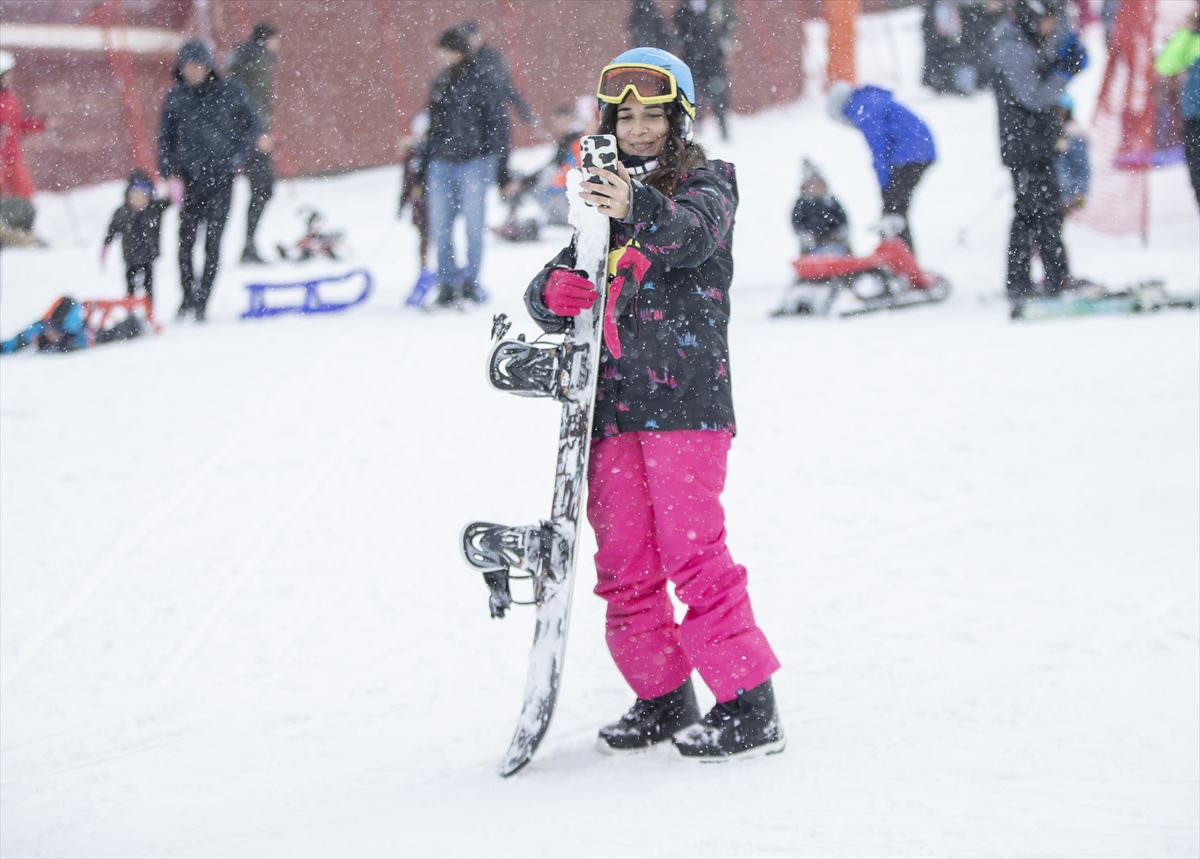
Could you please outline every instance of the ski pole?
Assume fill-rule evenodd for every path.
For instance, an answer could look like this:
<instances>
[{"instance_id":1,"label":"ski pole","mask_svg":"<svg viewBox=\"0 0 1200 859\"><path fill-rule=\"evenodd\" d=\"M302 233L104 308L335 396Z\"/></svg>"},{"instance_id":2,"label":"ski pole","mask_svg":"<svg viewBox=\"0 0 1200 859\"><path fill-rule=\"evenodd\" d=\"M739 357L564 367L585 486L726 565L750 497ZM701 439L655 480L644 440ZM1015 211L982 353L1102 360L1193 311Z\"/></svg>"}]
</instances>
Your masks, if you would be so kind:
<instances>
[{"instance_id":1,"label":"ski pole","mask_svg":"<svg viewBox=\"0 0 1200 859\"><path fill-rule=\"evenodd\" d=\"M960 231L957 242L960 246L967 247L967 235L977 228L991 213L995 205L1003 195L1008 188L1007 183L998 189L988 201L983 208L971 222Z\"/></svg>"}]
</instances>

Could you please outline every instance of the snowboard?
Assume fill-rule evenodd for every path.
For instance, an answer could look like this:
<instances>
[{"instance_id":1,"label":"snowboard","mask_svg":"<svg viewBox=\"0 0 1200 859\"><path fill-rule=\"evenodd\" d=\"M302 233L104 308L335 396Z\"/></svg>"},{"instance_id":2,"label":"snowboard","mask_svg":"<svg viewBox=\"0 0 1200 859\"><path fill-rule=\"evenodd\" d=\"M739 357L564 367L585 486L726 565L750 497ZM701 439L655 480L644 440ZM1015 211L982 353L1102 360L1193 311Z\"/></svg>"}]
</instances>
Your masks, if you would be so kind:
<instances>
[{"instance_id":1,"label":"snowboard","mask_svg":"<svg viewBox=\"0 0 1200 859\"><path fill-rule=\"evenodd\" d=\"M535 624L522 708L511 744L500 765L500 774L510 776L529 763L550 726L560 687L582 517L599 362L608 265L609 219L571 194L570 221L575 230L576 268L585 272L600 296L592 308L581 312L560 342L505 339L510 324L502 313L493 319L493 346L488 359L488 379L495 389L523 396L554 398L562 404L555 480L550 517L534 525L514 527L479 521L468 525L461 534L461 549L468 564L484 574L492 617L503 617L513 601L510 585L511 579L531 579ZM584 175L574 169L568 187L577 187Z\"/></svg>"},{"instance_id":2,"label":"snowboard","mask_svg":"<svg viewBox=\"0 0 1200 859\"><path fill-rule=\"evenodd\" d=\"M1090 283L1065 291L1054 297L1039 296L1023 301L1012 303L1011 317L1015 320L1030 320L1104 314L1118 314L1152 312L1167 308L1196 308L1200 300L1200 295L1180 296L1167 294L1163 280L1152 280L1115 291Z\"/></svg>"}]
</instances>

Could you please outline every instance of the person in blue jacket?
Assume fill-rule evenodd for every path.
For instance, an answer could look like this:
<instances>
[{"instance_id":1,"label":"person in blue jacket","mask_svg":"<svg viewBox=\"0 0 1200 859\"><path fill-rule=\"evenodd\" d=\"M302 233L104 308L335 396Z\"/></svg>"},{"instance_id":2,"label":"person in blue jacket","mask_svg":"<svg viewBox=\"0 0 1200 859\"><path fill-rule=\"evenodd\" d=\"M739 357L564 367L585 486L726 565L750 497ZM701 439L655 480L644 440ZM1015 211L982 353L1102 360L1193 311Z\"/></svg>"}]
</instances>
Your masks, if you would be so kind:
<instances>
[{"instance_id":1,"label":"person in blue jacket","mask_svg":"<svg viewBox=\"0 0 1200 859\"><path fill-rule=\"evenodd\" d=\"M897 235L912 249L913 243L908 221L908 211L915 188L925 171L936 159L936 152L931 132L927 125L908 109L896 102L889 91L875 86L855 87L846 81L836 81L831 85L827 97L827 111L834 120L858 128L864 135L872 154L872 163L881 187L885 225L890 215L898 224Z\"/></svg>"}]
</instances>

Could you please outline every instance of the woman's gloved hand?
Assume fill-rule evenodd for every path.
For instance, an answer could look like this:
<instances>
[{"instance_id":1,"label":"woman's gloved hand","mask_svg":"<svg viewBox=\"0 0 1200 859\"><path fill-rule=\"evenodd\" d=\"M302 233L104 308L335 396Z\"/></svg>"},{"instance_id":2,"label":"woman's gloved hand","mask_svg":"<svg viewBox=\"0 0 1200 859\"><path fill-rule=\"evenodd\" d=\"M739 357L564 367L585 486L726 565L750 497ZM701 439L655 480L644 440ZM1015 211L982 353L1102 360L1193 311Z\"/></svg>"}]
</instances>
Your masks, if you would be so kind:
<instances>
[{"instance_id":1,"label":"woman's gloved hand","mask_svg":"<svg viewBox=\"0 0 1200 859\"><path fill-rule=\"evenodd\" d=\"M592 307L598 296L590 281L578 272L566 269L556 269L550 273L543 291L543 303L554 315L575 317L583 310Z\"/></svg>"}]
</instances>

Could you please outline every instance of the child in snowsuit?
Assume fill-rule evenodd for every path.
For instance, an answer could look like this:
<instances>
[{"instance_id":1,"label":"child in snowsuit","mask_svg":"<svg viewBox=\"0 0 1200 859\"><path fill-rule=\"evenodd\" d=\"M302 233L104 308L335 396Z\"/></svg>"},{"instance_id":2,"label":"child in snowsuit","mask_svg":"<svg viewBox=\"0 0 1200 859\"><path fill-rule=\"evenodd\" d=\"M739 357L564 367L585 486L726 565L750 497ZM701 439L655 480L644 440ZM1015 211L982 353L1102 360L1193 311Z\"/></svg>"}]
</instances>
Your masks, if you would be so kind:
<instances>
[{"instance_id":1,"label":"child in snowsuit","mask_svg":"<svg viewBox=\"0 0 1200 859\"><path fill-rule=\"evenodd\" d=\"M54 303L41 320L36 321L19 334L0 343L0 354L11 354L28 347L37 348L39 352L72 352L92 346L132 339L142 334L142 327L137 317L131 314L121 321L106 329L97 330L90 327L82 305L69 296L63 296Z\"/></svg>"},{"instance_id":2,"label":"child in snowsuit","mask_svg":"<svg viewBox=\"0 0 1200 859\"><path fill-rule=\"evenodd\" d=\"M1090 184L1090 164L1088 144L1084 130L1073 120L1073 99L1065 90L1057 96L1058 114L1063 127L1056 145L1055 172L1059 185L1060 201L1063 215L1085 206Z\"/></svg>"},{"instance_id":3,"label":"child in snowsuit","mask_svg":"<svg viewBox=\"0 0 1200 859\"><path fill-rule=\"evenodd\" d=\"M125 203L114 212L101 251L102 264L111 243L119 235L121 239L123 257L126 269L127 295L134 296L139 286L152 301L153 295L153 264L160 254L161 216L169 204L169 199L154 199L151 179L143 170L135 169L132 173L127 186Z\"/></svg>"},{"instance_id":4,"label":"child in snowsuit","mask_svg":"<svg viewBox=\"0 0 1200 859\"><path fill-rule=\"evenodd\" d=\"M825 178L811 161L805 157L802 163L802 174L800 194L792 211L792 226L799 238L801 255L810 254L826 254L840 256L849 256L847 215L838 199L829 192Z\"/></svg>"},{"instance_id":5,"label":"child in snowsuit","mask_svg":"<svg viewBox=\"0 0 1200 859\"><path fill-rule=\"evenodd\" d=\"M599 746L603 752L634 751L668 741L686 759L719 759L782 752L785 743L770 678L780 665L751 611L745 567L735 563L728 550L720 495L724 485L727 455L735 429L727 339L734 217L739 197L733 165L710 159L691 139L695 95L689 67L668 52L641 47L620 55L602 72L600 132L616 135L620 159L618 174L592 169L602 184L583 184L578 195L610 217L609 289L616 289L607 302L588 475L588 517L597 537L597 594L608 602L606 640L616 664L638 698L629 713L600 731ZM536 276L526 293L527 308L544 331L561 332L599 296L576 268L574 242ZM719 702L705 717L700 715L690 677L695 668ZM689 609L681 624L676 625L667 582Z\"/></svg>"},{"instance_id":6,"label":"child in snowsuit","mask_svg":"<svg viewBox=\"0 0 1200 859\"><path fill-rule=\"evenodd\" d=\"M854 87L845 81L836 81L828 90L827 111L834 120L857 128L864 134L872 155L872 162L881 188L885 223L893 221L895 233L912 249L913 243L908 218L908 212L915 187L928 167L936 160L936 152L931 133L927 125L908 109L896 102L889 91L875 86Z\"/></svg>"},{"instance_id":7,"label":"child in snowsuit","mask_svg":"<svg viewBox=\"0 0 1200 859\"><path fill-rule=\"evenodd\" d=\"M503 189L503 195L510 207L509 222L493 230L498 236L515 241L537 239L541 224L566 225L568 221L567 177L569 171L581 164L580 143L581 134L573 106L565 105L555 109L550 120L551 130L557 138L556 150L551 161L534 173L512 179ZM542 210L540 219L518 220L517 210L523 198L529 193L534 193Z\"/></svg>"}]
</instances>

